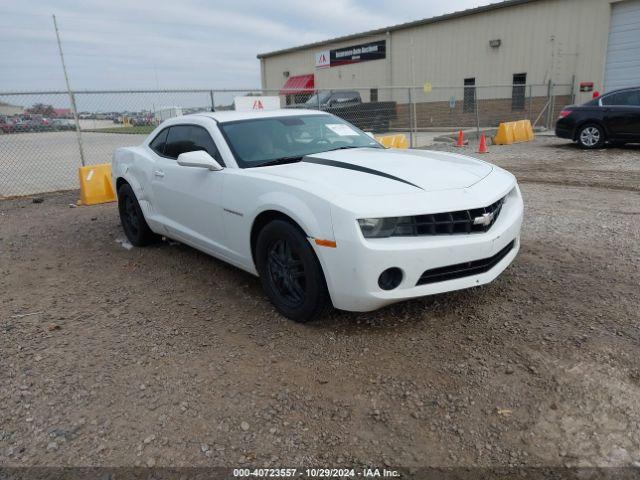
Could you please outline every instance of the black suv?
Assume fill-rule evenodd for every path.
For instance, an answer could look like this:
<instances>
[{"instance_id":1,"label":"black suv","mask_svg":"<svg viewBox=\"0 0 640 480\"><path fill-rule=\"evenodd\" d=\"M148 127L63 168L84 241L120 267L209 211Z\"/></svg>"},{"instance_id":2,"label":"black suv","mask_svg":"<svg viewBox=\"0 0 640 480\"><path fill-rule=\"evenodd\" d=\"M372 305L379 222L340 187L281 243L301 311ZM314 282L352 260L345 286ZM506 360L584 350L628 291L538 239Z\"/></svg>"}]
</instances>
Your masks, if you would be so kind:
<instances>
[{"instance_id":1,"label":"black suv","mask_svg":"<svg viewBox=\"0 0 640 480\"><path fill-rule=\"evenodd\" d=\"M558 137L570 139L576 142L582 147L588 149L602 148L606 142L617 145L640 142L640 86L612 91L588 102L579 106L573 105L565 107L561 112L556 124L555 132Z\"/></svg>"}]
</instances>

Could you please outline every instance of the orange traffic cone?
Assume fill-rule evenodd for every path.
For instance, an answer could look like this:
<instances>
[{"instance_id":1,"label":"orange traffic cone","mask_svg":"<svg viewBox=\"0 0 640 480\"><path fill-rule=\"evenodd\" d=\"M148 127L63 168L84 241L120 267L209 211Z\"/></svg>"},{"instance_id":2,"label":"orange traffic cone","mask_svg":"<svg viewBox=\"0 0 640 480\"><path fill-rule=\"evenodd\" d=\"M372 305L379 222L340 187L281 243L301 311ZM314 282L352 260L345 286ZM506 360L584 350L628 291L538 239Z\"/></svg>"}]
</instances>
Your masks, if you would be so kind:
<instances>
[{"instance_id":1,"label":"orange traffic cone","mask_svg":"<svg viewBox=\"0 0 640 480\"><path fill-rule=\"evenodd\" d=\"M458 139L456 145L456 147L463 147L464 145L464 134L462 130L460 130L458 134Z\"/></svg>"},{"instance_id":2,"label":"orange traffic cone","mask_svg":"<svg viewBox=\"0 0 640 480\"><path fill-rule=\"evenodd\" d=\"M485 135L486 134L482 133L480 139L480 141L478 151L477 153L488 153L488 149L487 148Z\"/></svg>"}]
</instances>

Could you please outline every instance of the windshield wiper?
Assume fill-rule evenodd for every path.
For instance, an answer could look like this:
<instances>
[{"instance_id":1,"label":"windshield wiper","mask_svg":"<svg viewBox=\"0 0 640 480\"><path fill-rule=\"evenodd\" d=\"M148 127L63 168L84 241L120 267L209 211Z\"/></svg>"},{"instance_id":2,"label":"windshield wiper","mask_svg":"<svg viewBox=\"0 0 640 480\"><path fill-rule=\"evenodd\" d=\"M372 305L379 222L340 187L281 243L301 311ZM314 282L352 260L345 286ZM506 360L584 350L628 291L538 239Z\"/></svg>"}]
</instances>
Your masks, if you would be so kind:
<instances>
[{"instance_id":1,"label":"windshield wiper","mask_svg":"<svg viewBox=\"0 0 640 480\"><path fill-rule=\"evenodd\" d=\"M326 152L339 150L346 149L361 148L363 147L357 146L340 146L324 151ZM323 153L322 151L321 153Z\"/></svg>"},{"instance_id":2,"label":"windshield wiper","mask_svg":"<svg viewBox=\"0 0 640 480\"><path fill-rule=\"evenodd\" d=\"M257 167L271 166L298 162L302 160L303 156L291 156L287 157L283 157L268 161L254 166L254 168Z\"/></svg>"}]
</instances>

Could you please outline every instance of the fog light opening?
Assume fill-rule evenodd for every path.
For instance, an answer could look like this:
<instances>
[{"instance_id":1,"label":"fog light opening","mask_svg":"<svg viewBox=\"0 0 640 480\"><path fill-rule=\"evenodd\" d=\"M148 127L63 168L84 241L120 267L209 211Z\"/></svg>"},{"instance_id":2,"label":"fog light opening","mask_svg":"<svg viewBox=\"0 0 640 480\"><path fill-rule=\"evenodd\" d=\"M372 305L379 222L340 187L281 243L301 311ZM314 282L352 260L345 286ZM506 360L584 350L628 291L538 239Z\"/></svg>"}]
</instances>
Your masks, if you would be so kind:
<instances>
[{"instance_id":1,"label":"fog light opening","mask_svg":"<svg viewBox=\"0 0 640 480\"><path fill-rule=\"evenodd\" d=\"M379 277L378 282L379 287L384 290L390 290L394 289L399 286L403 278L403 273L399 268L395 267L391 267L382 272Z\"/></svg>"}]
</instances>

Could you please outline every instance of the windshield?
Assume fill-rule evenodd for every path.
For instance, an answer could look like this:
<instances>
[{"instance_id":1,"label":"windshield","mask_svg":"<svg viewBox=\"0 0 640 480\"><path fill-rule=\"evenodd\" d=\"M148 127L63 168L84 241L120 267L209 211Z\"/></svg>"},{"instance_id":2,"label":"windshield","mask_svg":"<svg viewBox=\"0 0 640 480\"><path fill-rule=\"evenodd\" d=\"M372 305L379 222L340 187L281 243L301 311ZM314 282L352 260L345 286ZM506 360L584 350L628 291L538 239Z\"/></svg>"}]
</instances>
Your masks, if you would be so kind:
<instances>
[{"instance_id":1,"label":"windshield","mask_svg":"<svg viewBox=\"0 0 640 480\"><path fill-rule=\"evenodd\" d=\"M326 103L326 102L331 95L331 92L321 92L323 93L315 94L308 99L305 103L307 105L316 105Z\"/></svg>"},{"instance_id":2,"label":"windshield","mask_svg":"<svg viewBox=\"0 0 640 480\"><path fill-rule=\"evenodd\" d=\"M272 164L278 160L293 160L311 154L344 148L368 147L373 148L383 148L378 142L352 125L332 115L321 114L313 115L286 116L235 121L218 124L228 143L240 168L256 167L266 163Z\"/></svg>"}]
</instances>

